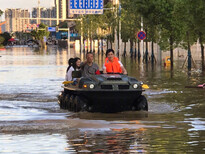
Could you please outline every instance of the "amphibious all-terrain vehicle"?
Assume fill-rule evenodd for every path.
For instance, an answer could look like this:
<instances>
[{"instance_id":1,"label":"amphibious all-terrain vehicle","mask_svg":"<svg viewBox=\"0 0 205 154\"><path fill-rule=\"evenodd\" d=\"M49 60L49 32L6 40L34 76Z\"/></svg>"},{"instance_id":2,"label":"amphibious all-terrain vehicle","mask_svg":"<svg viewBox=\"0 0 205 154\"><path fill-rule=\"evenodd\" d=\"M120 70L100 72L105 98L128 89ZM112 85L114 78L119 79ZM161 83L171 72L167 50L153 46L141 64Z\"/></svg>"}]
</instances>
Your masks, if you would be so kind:
<instances>
[{"instance_id":1,"label":"amphibious all-terrain vehicle","mask_svg":"<svg viewBox=\"0 0 205 154\"><path fill-rule=\"evenodd\" d=\"M78 111L101 112L117 112L131 110L143 110L148 111L148 105L146 97L142 95L143 90L142 87L143 83L132 77L126 75L114 74L103 74L99 75L94 75L90 77L81 77L77 83L73 82L69 83L70 82L65 82L64 87L63 85L64 91L59 95L58 100L59 104L62 109L68 109L69 111L80 112Z\"/></svg>"}]
</instances>

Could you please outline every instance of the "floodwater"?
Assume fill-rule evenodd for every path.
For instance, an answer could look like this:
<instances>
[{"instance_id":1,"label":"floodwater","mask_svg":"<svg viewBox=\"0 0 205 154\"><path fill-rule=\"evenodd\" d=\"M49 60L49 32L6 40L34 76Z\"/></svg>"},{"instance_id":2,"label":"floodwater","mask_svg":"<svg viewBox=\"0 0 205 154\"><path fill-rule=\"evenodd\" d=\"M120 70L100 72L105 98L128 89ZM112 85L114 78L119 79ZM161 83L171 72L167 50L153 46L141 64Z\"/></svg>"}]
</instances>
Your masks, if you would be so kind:
<instances>
[{"instance_id":1,"label":"floodwater","mask_svg":"<svg viewBox=\"0 0 205 154\"><path fill-rule=\"evenodd\" d=\"M26 153L46 153L145 153L205 153L205 90L198 88L185 88L185 86L194 86L205 82L205 73L199 69L195 69L189 72L181 68L183 61L176 61L175 68L172 72L167 68L157 65L151 68L151 64L146 65L134 59L128 58L122 60L128 71L129 75L137 78L151 87L143 93L148 98L149 106L149 112L126 112L110 114L94 113L89 113L85 112L79 113L74 113L59 109L57 101L57 96L61 90L61 84L64 80L65 73L67 66L67 59L71 56L75 56L74 51L68 54L67 50L50 47L46 50L41 50L25 47L15 47L6 49L6 51L0 51L0 153L13 153L17 154ZM95 60L101 67L103 63L103 59L101 55L95 54ZM84 54L79 56L83 58Z\"/></svg>"}]
</instances>

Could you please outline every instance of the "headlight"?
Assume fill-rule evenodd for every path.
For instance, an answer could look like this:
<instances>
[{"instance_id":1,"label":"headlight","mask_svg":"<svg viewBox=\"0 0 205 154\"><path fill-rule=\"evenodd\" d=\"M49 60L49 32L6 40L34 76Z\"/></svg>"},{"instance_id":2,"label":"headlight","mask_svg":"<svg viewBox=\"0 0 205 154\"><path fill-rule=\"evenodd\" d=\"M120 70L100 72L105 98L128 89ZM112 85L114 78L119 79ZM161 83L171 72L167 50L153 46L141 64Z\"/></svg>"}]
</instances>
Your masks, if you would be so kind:
<instances>
[{"instance_id":1,"label":"headlight","mask_svg":"<svg viewBox=\"0 0 205 154\"><path fill-rule=\"evenodd\" d=\"M90 89L93 89L95 87L94 84L90 84L89 88L90 86Z\"/></svg>"},{"instance_id":2,"label":"headlight","mask_svg":"<svg viewBox=\"0 0 205 154\"><path fill-rule=\"evenodd\" d=\"M133 86L134 89L137 89L138 87L137 83L136 85L135 83Z\"/></svg>"},{"instance_id":3,"label":"headlight","mask_svg":"<svg viewBox=\"0 0 205 154\"><path fill-rule=\"evenodd\" d=\"M85 84L84 83L83 88L87 88L87 85Z\"/></svg>"}]
</instances>

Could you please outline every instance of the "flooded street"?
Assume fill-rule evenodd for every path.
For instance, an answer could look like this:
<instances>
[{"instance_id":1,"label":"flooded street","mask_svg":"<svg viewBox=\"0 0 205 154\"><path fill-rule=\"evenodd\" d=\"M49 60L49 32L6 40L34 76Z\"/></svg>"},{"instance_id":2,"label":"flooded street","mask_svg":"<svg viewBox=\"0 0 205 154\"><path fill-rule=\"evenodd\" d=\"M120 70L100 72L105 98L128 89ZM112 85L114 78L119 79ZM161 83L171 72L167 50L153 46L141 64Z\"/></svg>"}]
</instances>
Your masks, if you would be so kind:
<instances>
[{"instance_id":1,"label":"flooded street","mask_svg":"<svg viewBox=\"0 0 205 154\"><path fill-rule=\"evenodd\" d=\"M6 51L0 51L0 149L0 153L82 153L150 153L154 152L171 153L205 153L205 89L195 88L185 88L185 86L195 86L205 82L205 73L198 69L188 73L185 69L180 69L184 61L175 61L175 68L173 72L166 68L157 65L152 68L150 62L147 66L137 60L129 58L121 59L122 62L128 70L128 74L149 85L150 89L146 90L144 94L148 100L149 108L149 112L126 112L111 114L82 112L78 113L69 112L65 110L61 110L57 101L57 96L61 92L67 65L67 61L70 56L74 56L74 52L68 53L66 49L58 49L54 47L50 47L46 50L41 50L25 47L16 47L6 49ZM103 59L101 55L95 54L95 61L102 69ZM85 56L80 55L81 59Z\"/></svg>"}]
</instances>

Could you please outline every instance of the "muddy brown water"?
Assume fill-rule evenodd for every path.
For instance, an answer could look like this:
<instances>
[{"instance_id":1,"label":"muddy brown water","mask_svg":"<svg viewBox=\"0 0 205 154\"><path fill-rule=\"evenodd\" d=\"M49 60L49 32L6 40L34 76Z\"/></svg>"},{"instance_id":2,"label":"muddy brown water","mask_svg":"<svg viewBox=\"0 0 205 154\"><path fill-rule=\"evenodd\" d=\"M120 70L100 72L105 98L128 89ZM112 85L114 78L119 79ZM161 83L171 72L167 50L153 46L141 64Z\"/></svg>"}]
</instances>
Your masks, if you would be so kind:
<instances>
[{"instance_id":1,"label":"muddy brown water","mask_svg":"<svg viewBox=\"0 0 205 154\"><path fill-rule=\"evenodd\" d=\"M64 80L65 73L67 66L67 61L70 56L75 56L74 51L68 54L67 50L54 47L50 47L46 50L42 50L25 47L13 47L0 52L0 149L0 153L150 153L154 152L169 153L204 153L205 149L205 90L197 88L185 88L185 86L194 86L205 82L205 73L199 69L195 69L188 73L185 69L180 69L184 61L176 61L174 71L170 72L169 68L157 65L151 67L151 64L146 65L136 59L126 58L121 60L128 70L129 75L137 78L151 87L143 93L148 98L149 106L149 112L126 112L110 114L81 112L83 113L74 113L59 109L57 101L57 96L61 90L61 84ZM101 55L95 54L95 60L102 68L103 58ZM77 55L84 59L84 55Z\"/></svg>"}]
</instances>

